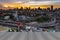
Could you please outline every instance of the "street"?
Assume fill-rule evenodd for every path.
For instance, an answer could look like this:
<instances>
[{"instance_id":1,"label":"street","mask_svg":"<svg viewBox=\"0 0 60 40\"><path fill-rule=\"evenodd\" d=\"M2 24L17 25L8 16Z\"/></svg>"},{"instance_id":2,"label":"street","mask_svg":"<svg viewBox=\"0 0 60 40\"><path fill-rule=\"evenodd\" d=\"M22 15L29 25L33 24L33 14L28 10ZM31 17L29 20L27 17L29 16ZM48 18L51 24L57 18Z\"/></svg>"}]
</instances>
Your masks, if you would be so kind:
<instances>
[{"instance_id":1,"label":"street","mask_svg":"<svg viewBox=\"0 0 60 40\"><path fill-rule=\"evenodd\" d=\"M60 33L58 32L0 32L0 40L60 40Z\"/></svg>"}]
</instances>

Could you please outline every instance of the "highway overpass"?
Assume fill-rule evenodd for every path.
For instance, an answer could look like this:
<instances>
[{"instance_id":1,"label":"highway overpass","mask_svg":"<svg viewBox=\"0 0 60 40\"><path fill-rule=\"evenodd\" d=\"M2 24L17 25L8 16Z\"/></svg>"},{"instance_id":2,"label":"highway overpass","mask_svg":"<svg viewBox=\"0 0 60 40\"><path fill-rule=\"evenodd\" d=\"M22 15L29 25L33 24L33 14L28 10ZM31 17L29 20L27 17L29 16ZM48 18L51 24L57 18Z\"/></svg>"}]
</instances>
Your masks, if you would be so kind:
<instances>
[{"instance_id":1,"label":"highway overpass","mask_svg":"<svg viewBox=\"0 0 60 40\"><path fill-rule=\"evenodd\" d=\"M53 26L57 25L54 23L57 21L53 20L53 21L40 23L36 22L37 23L32 22L28 23L25 24L28 25L35 26L36 25L44 27ZM8 21L0 20L0 25L9 26L17 26L17 22L15 21L9 21L11 22Z\"/></svg>"}]
</instances>

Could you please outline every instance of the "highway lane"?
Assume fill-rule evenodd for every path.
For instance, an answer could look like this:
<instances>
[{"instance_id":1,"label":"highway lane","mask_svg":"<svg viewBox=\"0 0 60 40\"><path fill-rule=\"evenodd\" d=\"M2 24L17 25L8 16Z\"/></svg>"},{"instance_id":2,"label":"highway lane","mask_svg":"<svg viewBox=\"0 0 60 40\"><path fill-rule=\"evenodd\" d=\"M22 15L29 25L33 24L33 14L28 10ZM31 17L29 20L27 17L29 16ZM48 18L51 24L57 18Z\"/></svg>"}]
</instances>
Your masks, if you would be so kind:
<instances>
[{"instance_id":1,"label":"highway lane","mask_svg":"<svg viewBox=\"0 0 60 40\"><path fill-rule=\"evenodd\" d=\"M60 40L60 33L58 32L53 32L55 33L49 32L0 32L0 40Z\"/></svg>"}]
</instances>

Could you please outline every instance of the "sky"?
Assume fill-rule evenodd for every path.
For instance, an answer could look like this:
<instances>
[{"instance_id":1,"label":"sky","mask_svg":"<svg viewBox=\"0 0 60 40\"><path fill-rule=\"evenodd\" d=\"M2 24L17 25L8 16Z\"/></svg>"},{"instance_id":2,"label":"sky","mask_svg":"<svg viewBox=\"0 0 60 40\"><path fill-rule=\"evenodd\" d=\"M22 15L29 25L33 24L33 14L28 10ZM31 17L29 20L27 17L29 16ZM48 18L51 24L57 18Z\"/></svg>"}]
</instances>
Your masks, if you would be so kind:
<instances>
[{"instance_id":1,"label":"sky","mask_svg":"<svg viewBox=\"0 0 60 40\"><path fill-rule=\"evenodd\" d=\"M0 8L4 8L2 9L7 8L14 8L19 7L20 9L21 6L26 7L26 6L29 7L29 6L33 7L37 7L38 6L45 7L47 6L42 6L40 5L59 5L54 7L60 7L60 0L0 0Z\"/></svg>"},{"instance_id":2,"label":"sky","mask_svg":"<svg viewBox=\"0 0 60 40\"><path fill-rule=\"evenodd\" d=\"M18 3L23 2L21 3L26 2L27 3L28 2L32 2L32 1L37 3L37 1L39 2L46 1L44 2L48 1L53 2L53 1L57 1L60 2L60 0L4 0L0 0L0 2L4 3L2 2L9 2L7 3L11 2L9 3L14 2L14 3L17 2ZM58 2L54 2L56 3Z\"/></svg>"}]
</instances>

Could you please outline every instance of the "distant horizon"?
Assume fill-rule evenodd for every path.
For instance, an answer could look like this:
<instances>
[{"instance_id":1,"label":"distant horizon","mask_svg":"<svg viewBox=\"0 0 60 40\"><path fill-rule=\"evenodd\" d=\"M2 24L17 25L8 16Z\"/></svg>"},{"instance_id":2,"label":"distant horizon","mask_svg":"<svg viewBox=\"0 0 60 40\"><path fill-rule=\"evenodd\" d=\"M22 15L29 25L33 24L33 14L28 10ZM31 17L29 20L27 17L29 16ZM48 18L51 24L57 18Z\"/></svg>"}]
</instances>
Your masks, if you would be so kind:
<instances>
[{"instance_id":1,"label":"distant horizon","mask_svg":"<svg viewBox=\"0 0 60 40\"><path fill-rule=\"evenodd\" d=\"M3 1L5 0L0 0L0 9L10 9L19 8L23 7L24 8L28 7L35 8L39 8L37 7L44 8L48 8L49 7L50 9L50 5L53 5L55 9L56 8L60 8L60 0L45 0L47 1L43 0L9 0Z\"/></svg>"},{"instance_id":2,"label":"distant horizon","mask_svg":"<svg viewBox=\"0 0 60 40\"><path fill-rule=\"evenodd\" d=\"M15 6L17 5L14 5L13 7L7 6L0 8L1 9L5 10L18 8L19 9L22 7L23 7L23 9L29 8L32 9L39 8L40 7L42 9L51 8L51 5L34 5L26 6L22 6L14 7ZM60 5L53 5L53 9L58 8L60 8Z\"/></svg>"}]
</instances>

